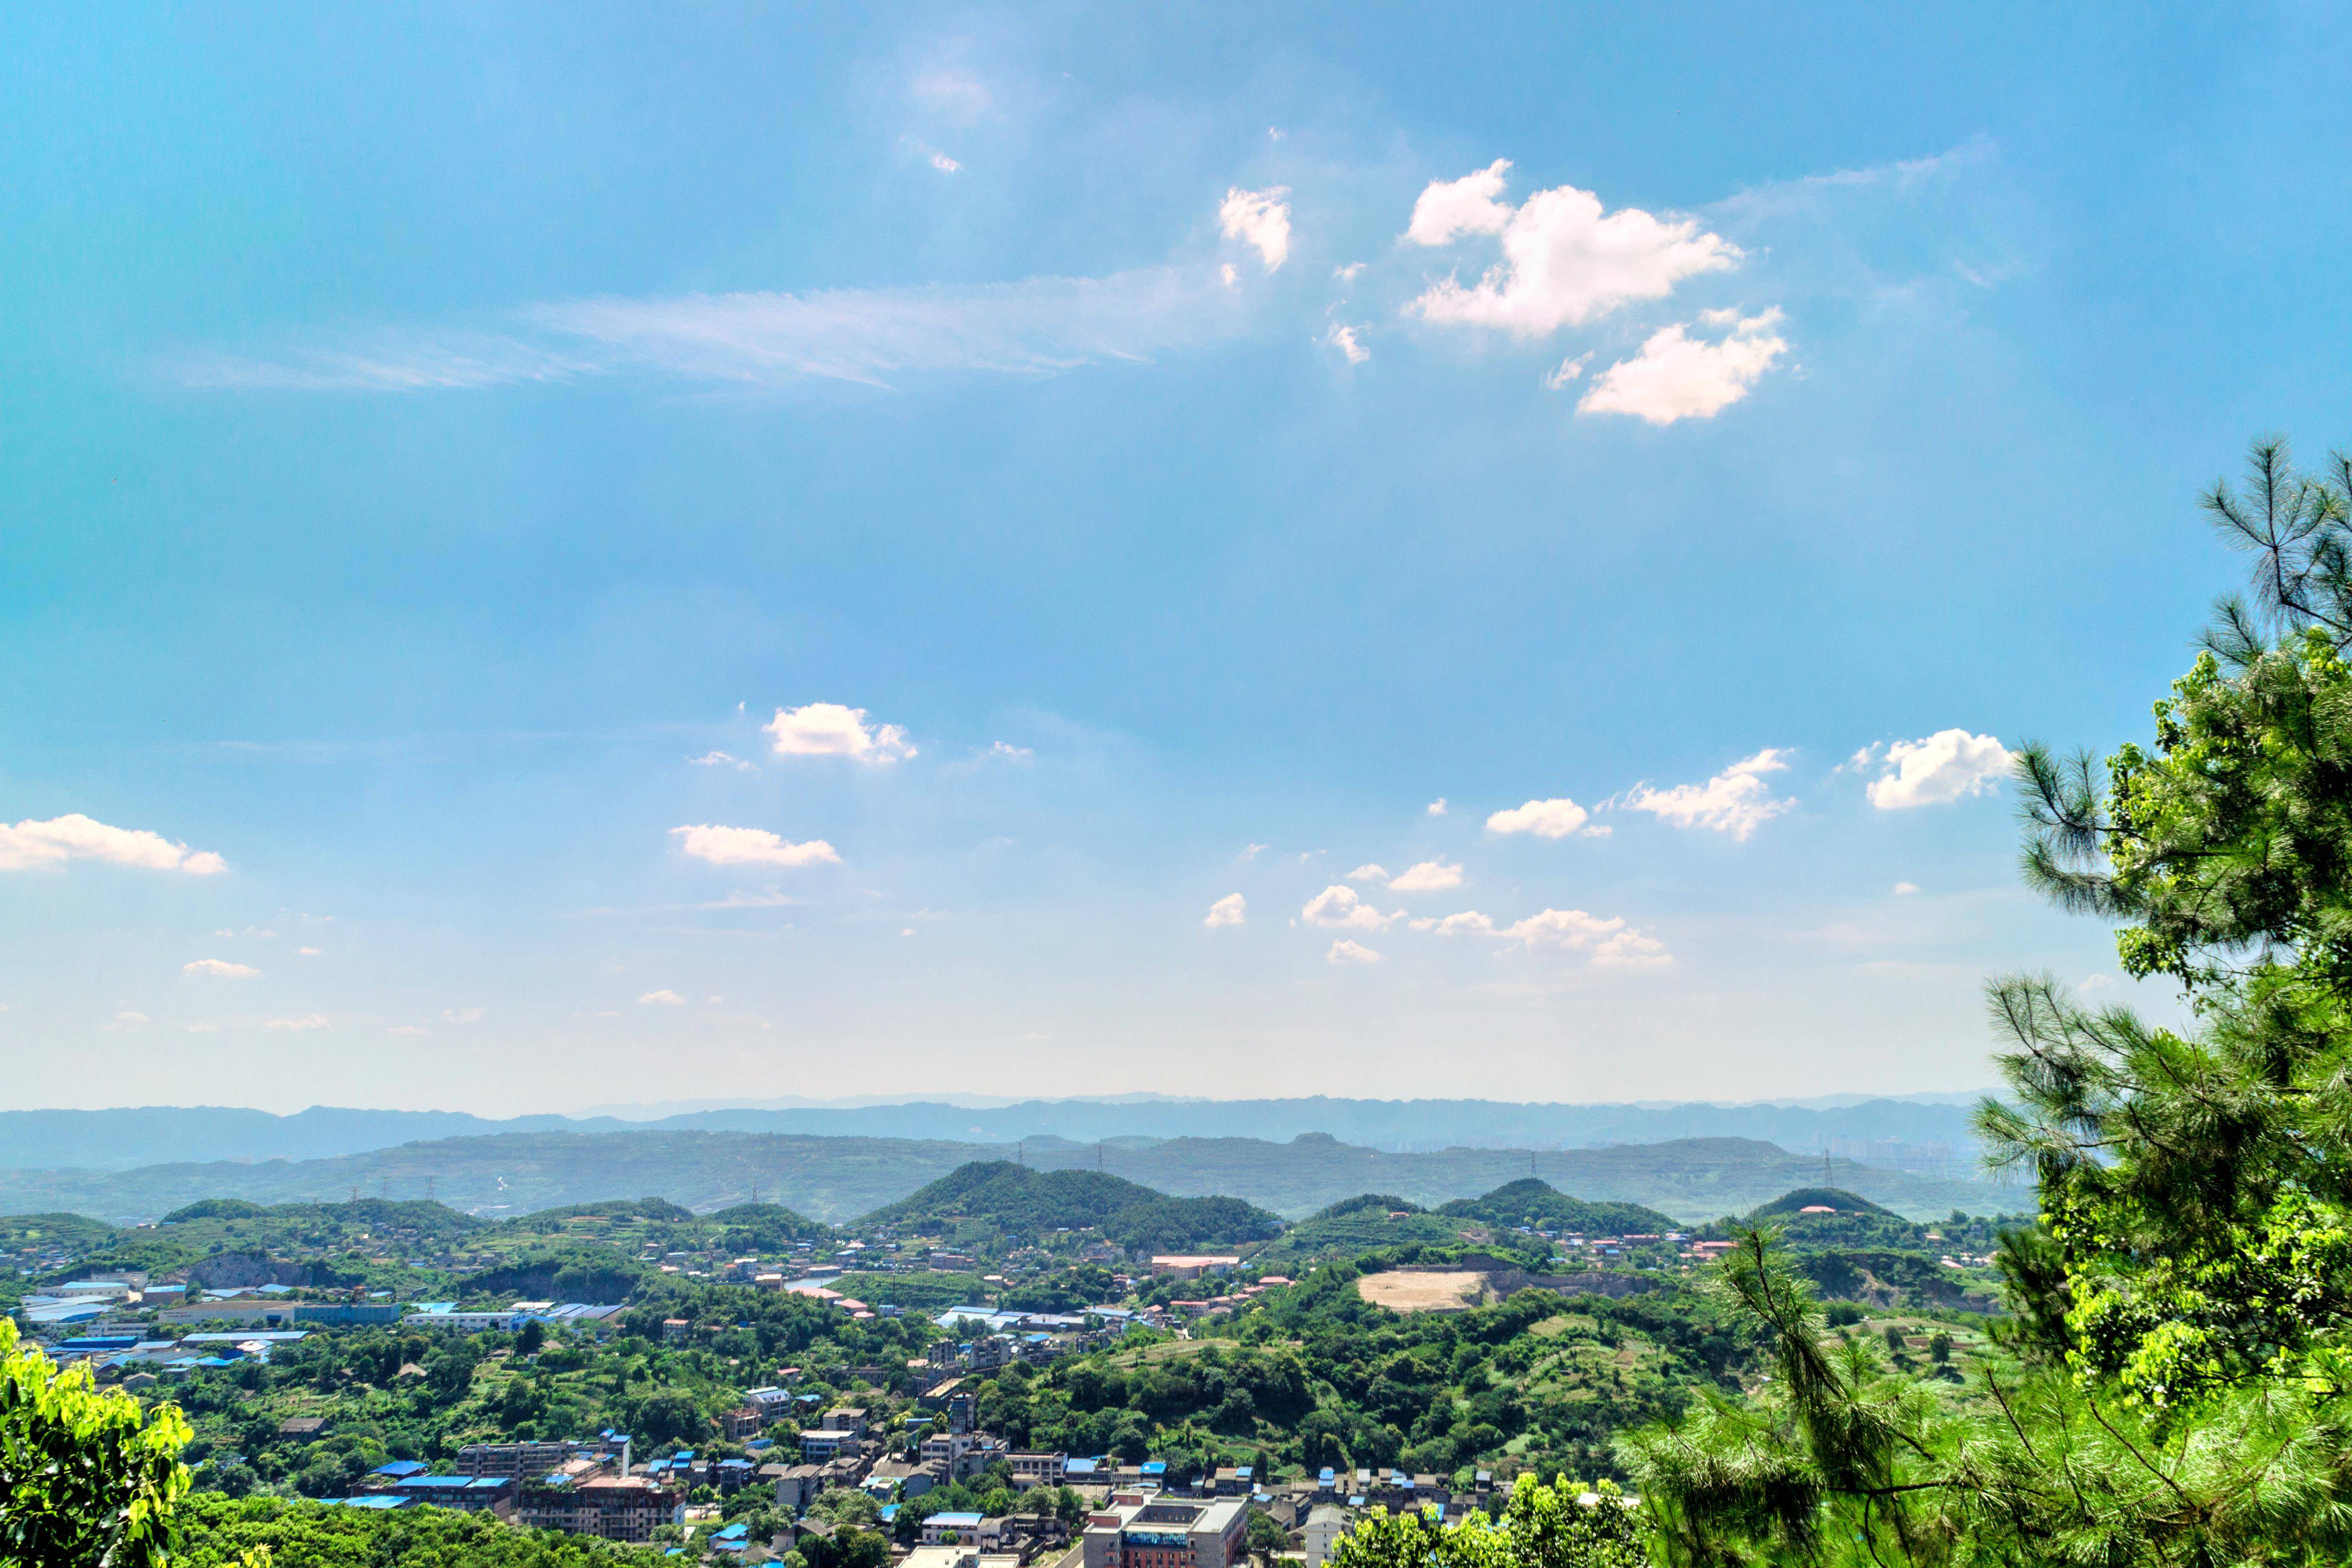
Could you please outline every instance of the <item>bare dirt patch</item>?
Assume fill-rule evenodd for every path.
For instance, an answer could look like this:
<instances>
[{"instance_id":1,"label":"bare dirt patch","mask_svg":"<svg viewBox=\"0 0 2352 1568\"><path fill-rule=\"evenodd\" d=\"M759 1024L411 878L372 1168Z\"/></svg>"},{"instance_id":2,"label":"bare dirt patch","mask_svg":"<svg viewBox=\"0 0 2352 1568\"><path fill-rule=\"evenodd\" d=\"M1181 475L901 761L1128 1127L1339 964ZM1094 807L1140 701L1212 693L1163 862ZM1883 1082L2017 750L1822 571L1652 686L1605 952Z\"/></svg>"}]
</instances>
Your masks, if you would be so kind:
<instances>
[{"instance_id":1,"label":"bare dirt patch","mask_svg":"<svg viewBox=\"0 0 2352 1568\"><path fill-rule=\"evenodd\" d=\"M1477 1272L1396 1270L1365 1275L1356 1283L1359 1293L1367 1301L1401 1312L1462 1310L1482 1304L1491 1297L1486 1275Z\"/></svg>"}]
</instances>

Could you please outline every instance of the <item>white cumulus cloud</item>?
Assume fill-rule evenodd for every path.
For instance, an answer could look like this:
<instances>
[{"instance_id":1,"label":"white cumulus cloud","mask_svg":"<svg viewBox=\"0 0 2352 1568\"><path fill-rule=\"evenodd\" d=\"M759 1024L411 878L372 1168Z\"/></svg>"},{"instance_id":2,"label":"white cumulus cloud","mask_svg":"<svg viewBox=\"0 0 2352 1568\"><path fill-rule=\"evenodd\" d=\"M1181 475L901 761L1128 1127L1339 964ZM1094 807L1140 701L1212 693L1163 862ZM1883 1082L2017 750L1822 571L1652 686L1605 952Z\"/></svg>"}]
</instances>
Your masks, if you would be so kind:
<instances>
[{"instance_id":1,"label":"white cumulus cloud","mask_svg":"<svg viewBox=\"0 0 2352 1568\"><path fill-rule=\"evenodd\" d=\"M1402 892L1434 891L1460 887L1464 879L1464 870L1460 865L1444 861L1441 858L1416 864L1389 881L1387 885L1392 890Z\"/></svg>"},{"instance_id":2,"label":"white cumulus cloud","mask_svg":"<svg viewBox=\"0 0 2352 1568\"><path fill-rule=\"evenodd\" d=\"M730 767L741 771L751 771L752 764L719 750L713 750L701 756L688 759L690 764L699 766Z\"/></svg>"},{"instance_id":3,"label":"white cumulus cloud","mask_svg":"<svg viewBox=\"0 0 2352 1568\"><path fill-rule=\"evenodd\" d=\"M1374 863L1365 863L1346 875L1348 879L1357 881L1379 880L1384 882L1390 875L1385 868Z\"/></svg>"},{"instance_id":4,"label":"white cumulus cloud","mask_svg":"<svg viewBox=\"0 0 2352 1568\"><path fill-rule=\"evenodd\" d=\"M1448 804L1445 797L1440 797L1429 804L1425 809L1427 815L1433 816L1442 816L1447 815Z\"/></svg>"},{"instance_id":5,"label":"white cumulus cloud","mask_svg":"<svg viewBox=\"0 0 2352 1568\"><path fill-rule=\"evenodd\" d=\"M314 946L304 946L298 948L298 954L301 956L320 956L322 950Z\"/></svg>"},{"instance_id":6,"label":"white cumulus cloud","mask_svg":"<svg viewBox=\"0 0 2352 1568\"><path fill-rule=\"evenodd\" d=\"M866 710L828 702L814 702L792 710L779 709L764 731L773 738L773 750L777 754L845 756L868 763L888 763L917 755L916 748L907 742L904 728L893 724L867 725Z\"/></svg>"},{"instance_id":7,"label":"white cumulus cloud","mask_svg":"<svg viewBox=\"0 0 2352 1568\"><path fill-rule=\"evenodd\" d=\"M264 1026L267 1029L283 1032L309 1032L331 1027L331 1021L324 1016L313 1014L295 1018L268 1020Z\"/></svg>"},{"instance_id":8,"label":"white cumulus cloud","mask_svg":"<svg viewBox=\"0 0 2352 1568\"><path fill-rule=\"evenodd\" d=\"M173 843L151 831L113 827L78 812L46 820L27 820L10 826L0 822L0 871L55 867L75 859L89 859L142 868L208 875L226 870L226 862L216 853L189 850L185 845Z\"/></svg>"},{"instance_id":9,"label":"white cumulus cloud","mask_svg":"<svg viewBox=\"0 0 2352 1568\"><path fill-rule=\"evenodd\" d=\"M1874 807L1887 810L1949 804L1990 791L2012 772L2015 758L1994 736L1975 734L1954 727L1919 740L1892 742L1884 752L1885 765L1881 776L1866 784L1866 797ZM1854 759L1864 763L1871 748Z\"/></svg>"},{"instance_id":10,"label":"white cumulus cloud","mask_svg":"<svg viewBox=\"0 0 2352 1568\"><path fill-rule=\"evenodd\" d=\"M1692 219L1666 219L1634 207L1606 214L1597 195L1567 185L1536 193L1516 209L1501 199L1509 162L1498 162L1457 182L1433 182L1419 197L1404 238L1414 245L1440 246L1471 234L1499 236L1502 258L1472 286L1450 277L1434 284L1406 308L1430 321L1503 329L1536 337L1586 321L1633 300L1664 298L1684 277L1731 268L1743 253Z\"/></svg>"},{"instance_id":11,"label":"white cumulus cloud","mask_svg":"<svg viewBox=\"0 0 2352 1568\"><path fill-rule=\"evenodd\" d=\"M445 1010L441 1015L445 1022L458 1025L467 1024L478 1021L486 1015L482 1007L463 1007Z\"/></svg>"},{"instance_id":12,"label":"white cumulus cloud","mask_svg":"<svg viewBox=\"0 0 2352 1568\"><path fill-rule=\"evenodd\" d=\"M933 151L929 154L929 161L933 167L940 172L951 174L960 171L962 166L960 162L943 153Z\"/></svg>"},{"instance_id":13,"label":"white cumulus cloud","mask_svg":"<svg viewBox=\"0 0 2352 1568\"><path fill-rule=\"evenodd\" d=\"M1787 342L1774 330L1782 320L1780 310L1770 310L1744 319L1730 311L1706 312L1701 322L1725 330L1715 341L1693 336L1685 325L1667 326L1649 336L1636 358L1616 362L1598 377L1577 406L1579 415L1610 413L1630 415L1661 426L1685 418L1708 418L1742 398L1788 349Z\"/></svg>"},{"instance_id":14,"label":"white cumulus cloud","mask_svg":"<svg viewBox=\"0 0 2352 1568\"><path fill-rule=\"evenodd\" d=\"M1218 212L1224 237L1244 241L1256 249L1268 274L1286 262L1290 245L1290 212L1287 188L1276 186L1259 192L1231 187Z\"/></svg>"},{"instance_id":15,"label":"white cumulus cloud","mask_svg":"<svg viewBox=\"0 0 2352 1568\"><path fill-rule=\"evenodd\" d=\"M1359 326L1339 322L1332 322L1327 331L1325 342L1339 350L1348 363L1353 364L1365 363L1371 357L1369 350L1363 347L1358 338Z\"/></svg>"},{"instance_id":16,"label":"white cumulus cloud","mask_svg":"<svg viewBox=\"0 0 2352 1568\"><path fill-rule=\"evenodd\" d=\"M1412 921L1412 928L1443 936L1479 936L1523 943L1529 950L1586 953L1594 966L1625 968L1658 967L1672 963L1662 943L1617 917L1598 917L1582 910L1549 909L1504 927L1481 911L1469 910L1441 918Z\"/></svg>"},{"instance_id":17,"label":"white cumulus cloud","mask_svg":"<svg viewBox=\"0 0 2352 1568\"><path fill-rule=\"evenodd\" d=\"M829 842L821 839L794 843L763 829L698 824L673 828L669 833L679 839L682 853L714 865L761 865L796 868L819 864L840 864L841 858Z\"/></svg>"},{"instance_id":18,"label":"white cumulus cloud","mask_svg":"<svg viewBox=\"0 0 2352 1568\"><path fill-rule=\"evenodd\" d=\"M1202 922L1206 928L1236 927L1246 924L1246 900L1241 893L1234 893L1217 900L1211 907Z\"/></svg>"},{"instance_id":19,"label":"white cumulus cloud","mask_svg":"<svg viewBox=\"0 0 2352 1568\"><path fill-rule=\"evenodd\" d=\"M1663 791L1641 784L1623 797L1622 804L1630 809L1648 812L1676 826L1726 832L1743 841L1766 821L1794 807L1795 800L1772 797L1765 774L1785 769L1784 749L1769 748L1733 764L1704 784L1678 785Z\"/></svg>"},{"instance_id":20,"label":"white cumulus cloud","mask_svg":"<svg viewBox=\"0 0 2352 1568\"><path fill-rule=\"evenodd\" d=\"M1494 812L1486 822L1486 830L1499 834L1531 833L1540 837L1561 838L1582 830L1586 832L1590 813L1571 800L1561 797L1528 801L1518 807Z\"/></svg>"},{"instance_id":21,"label":"white cumulus cloud","mask_svg":"<svg viewBox=\"0 0 2352 1568\"><path fill-rule=\"evenodd\" d=\"M110 1031L124 1031L136 1030L151 1021L147 1016L134 1011L121 1011L105 1027Z\"/></svg>"},{"instance_id":22,"label":"white cumulus cloud","mask_svg":"<svg viewBox=\"0 0 2352 1568\"><path fill-rule=\"evenodd\" d=\"M1300 916L1307 924L1330 928L1383 931L1397 916L1385 914L1362 900L1354 889L1334 883L1304 905Z\"/></svg>"},{"instance_id":23,"label":"white cumulus cloud","mask_svg":"<svg viewBox=\"0 0 2352 1568\"><path fill-rule=\"evenodd\" d=\"M1896 896L1907 896L1916 894L1920 889L1916 884L1907 881L1899 881L1894 885L1892 891Z\"/></svg>"},{"instance_id":24,"label":"white cumulus cloud","mask_svg":"<svg viewBox=\"0 0 2352 1568\"><path fill-rule=\"evenodd\" d=\"M1383 961L1383 955L1351 940L1340 939L1334 942L1327 955L1327 961L1335 964L1364 964L1376 963Z\"/></svg>"},{"instance_id":25,"label":"white cumulus cloud","mask_svg":"<svg viewBox=\"0 0 2352 1568\"><path fill-rule=\"evenodd\" d=\"M1597 967L1632 968L1659 968L1672 963L1672 956L1664 950L1663 944L1637 930L1629 929L1606 937L1592 948L1591 962Z\"/></svg>"},{"instance_id":26,"label":"white cumulus cloud","mask_svg":"<svg viewBox=\"0 0 2352 1568\"><path fill-rule=\"evenodd\" d=\"M227 961L208 958L190 962L183 965L184 973L191 976L201 975L237 979L257 977L261 972L250 966Z\"/></svg>"},{"instance_id":27,"label":"white cumulus cloud","mask_svg":"<svg viewBox=\"0 0 2352 1568\"><path fill-rule=\"evenodd\" d=\"M636 999L640 1005L683 1005L684 998L673 990L666 988L643 994Z\"/></svg>"}]
</instances>

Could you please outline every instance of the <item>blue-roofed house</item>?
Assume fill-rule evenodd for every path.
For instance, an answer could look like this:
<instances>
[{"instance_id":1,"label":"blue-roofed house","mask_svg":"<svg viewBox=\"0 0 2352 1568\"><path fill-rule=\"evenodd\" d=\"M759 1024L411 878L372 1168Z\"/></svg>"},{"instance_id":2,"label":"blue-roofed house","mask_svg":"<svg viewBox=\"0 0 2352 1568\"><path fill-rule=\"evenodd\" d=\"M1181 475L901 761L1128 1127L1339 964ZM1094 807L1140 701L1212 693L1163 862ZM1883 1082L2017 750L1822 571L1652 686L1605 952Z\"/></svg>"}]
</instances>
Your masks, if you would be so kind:
<instances>
[{"instance_id":1,"label":"blue-roofed house","mask_svg":"<svg viewBox=\"0 0 2352 1568\"><path fill-rule=\"evenodd\" d=\"M394 1482L415 1476L425 1474L430 1468L423 1462L412 1460L395 1460L375 1468L371 1474Z\"/></svg>"}]
</instances>

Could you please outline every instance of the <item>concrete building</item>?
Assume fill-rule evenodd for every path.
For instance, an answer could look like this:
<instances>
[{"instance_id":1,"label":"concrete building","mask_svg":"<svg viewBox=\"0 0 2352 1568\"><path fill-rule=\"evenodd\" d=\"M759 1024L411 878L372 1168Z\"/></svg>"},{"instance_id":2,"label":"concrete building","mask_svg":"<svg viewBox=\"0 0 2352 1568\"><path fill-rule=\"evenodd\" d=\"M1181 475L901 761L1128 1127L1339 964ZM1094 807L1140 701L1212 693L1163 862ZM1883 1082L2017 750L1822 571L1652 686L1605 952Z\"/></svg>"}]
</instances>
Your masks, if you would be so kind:
<instances>
[{"instance_id":1,"label":"concrete building","mask_svg":"<svg viewBox=\"0 0 2352 1568\"><path fill-rule=\"evenodd\" d=\"M1323 1503L1312 1508L1302 1530L1306 1568L1322 1568L1330 1556L1338 1540L1349 1532L1352 1521L1347 1510L1336 1504Z\"/></svg>"},{"instance_id":2,"label":"concrete building","mask_svg":"<svg viewBox=\"0 0 2352 1568\"><path fill-rule=\"evenodd\" d=\"M474 1443L461 1447L457 1464L465 1473L476 1476L537 1479L559 1469L572 1459L571 1444L562 1442Z\"/></svg>"},{"instance_id":3,"label":"concrete building","mask_svg":"<svg viewBox=\"0 0 2352 1568\"><path fill-rule=\"evenodd\" d=\"M658 1486L646 1477L597 1477L580 1483L541 1483L520 1488L514 1510L515 1522L526 1528L551 1529L625 1542L645 1543L662 1524L684 1524L684 1494Z\"/></svg>"},{"instance_id":4,"label":"concrete building","mask_svg":"<svg viewBox=\"0 0 2352 1568\"><path fill-rule=\"evenodd\" d=\"M518 1485L512 1479L459 1475L441 1476L412 1476L393 1483L391 1494L417 1503L465 1511L495 1511L504 1515L509 1513Z\"/></svg>"},{"instance_id":5,"label":"concrete building","mask_svg":"<svg viewBox=\"0 0 2352 1568\"><path fill-rule=\"evenodd\" d=\"M1116 1493L1109 1505L1090 1514L1082 1540L1085 1568L1233 1568L1245 1558L1246 1499L1192 1500L1170 1499L1139 1491Z\"/></svg>"},{"instance_id":6,"label":"concrete building","mask_svg":"<svg viewBox=\"0 0 2352 1568\"><path fill-rule=\"evenodd\" d=\"M1060 1486L1065 1479L1067 1458L1064 1453L1024 1452L1016 1451L1008 1455L1014 1488L1023 1490L1040 1485Z\"/></svg>"},{"instance_id":7,"label":"concrete building","mask_svg":"<svg viewBox=\"0 0 2352 1568\"><path fill-rule=\"evenodd\" d=\"M1223 1274L1237 1267L1241 1260L1238 1255L1155 1255L1152 1259L1152 1272L1156 1275L1171 1276L1184 1279L1197 1279L1207 1274Z\"/></svg>"},{"instance_id":8,"label":"concrete building","mask_svg":"<svg viewBox=\"0 0 2352 1568\"><path fill-rule=\"evenodd\" d=\"M854 1453L857 1449L859 1439L856 1433L842 1429L826 1428L802 1432L799 1438L803 1458L813 1463L821 1463L834 1459L846 1451Z\"/></svg>"},{"instance_id":9,"label":"concrete building","mask_svg":"<svg viewBox=\"0 0 2352 1568\"><path fill-rule=\"evenodd\" d=\"M1005 1523L1003 1518L987 1518L976 1512L941 1512L933 1514L922 1521L921 1543L926 1546L950 1545L949 1537L954 1536L953 1545L992 1552L1002 1542Z\"/></svg>"},{"instance_id":10,"label":"concrete building","mask_svg":"<svg viewBox=\"0 0 2352 1568\"><path fill-rule=\"evenodd\" d=\"M763 1467L763 1470L777 1469L781 1472L774 1477L777 1507L796 1510L807 1507L819 1494L824 1480L824 1467L804 1463L789 1467Z\"/></svg>"}]
</instances>

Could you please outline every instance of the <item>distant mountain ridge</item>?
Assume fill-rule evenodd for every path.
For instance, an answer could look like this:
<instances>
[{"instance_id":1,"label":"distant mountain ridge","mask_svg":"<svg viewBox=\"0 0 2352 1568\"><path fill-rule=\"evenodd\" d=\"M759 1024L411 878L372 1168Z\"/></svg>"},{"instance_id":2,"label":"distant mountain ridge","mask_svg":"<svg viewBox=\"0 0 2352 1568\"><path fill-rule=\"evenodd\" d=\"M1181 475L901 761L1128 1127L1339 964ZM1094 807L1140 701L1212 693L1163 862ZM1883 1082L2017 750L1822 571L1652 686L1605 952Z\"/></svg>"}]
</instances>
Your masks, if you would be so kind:
<instances>
[{"instance_id":1,"label":"distant mountain ridge","mask_svg":"<svg viewBox=\"0 0 2352 1568\"><path fill-rule=\"evenodd\" d=\"M240 1198L267 1203L336 1201L356 1193L401 1199L428 1197L492 1217L629 1195L661 1198L706 1214L758 1197L833 1224L882 1208L973 1161L1014 1160L1045 1170L1097 1169L1175 1196L1236 1198L1286 1216L1302 1216L1352 1194L1396 1194L1423 1207L1482 1194L1528 1174L1589 1203L1638 1203L1685 1222L1742 1213L1822 1177L1822 1161L1758 1140L1715 1137L1578 1150L1449 1149L1427 1153L1381 1151L1309 1132L1282 1142L1245 1138L1185 1138L1087 1143L1040 1137L1014 1146L951 1141L658 1130L610 1132L514 1132L422 1142L331 1158L299 1161L165 1163L127 1171L0 1169L0 1213L77 1212L119 1223L145 1221L204 1198ZM1834 1184L1911 1217L2020 1212L2032 1207L2031 1189L1906 1173L1835 1160Z\"/></svg>"},{"instance_id":2,"label":"distant mountain ridge","mask_svg":"<svg viewBox=\"0 0 2352 1568\"><path fill-rule=\"evenodd\" d=\"M1888 1098L1843 1106L1554 1104L1461 1100L1380 1100L1324 1098L1227 1100L1121 1099L1034 1100L989 1108L924 1100L882 1105L696 1110L652 1121L536 1115L499 1121L457 1111L400 1111L315 1107L287 1117L247 1109L212 1107L0 1111L0 1170L122 1169L184 1162L329 1159L437 1139L534 1132L712 1131L900 1139L997 1144L1049 1137L1082 1143L1134 1139L1246 1138L1277 1142L1318 1132L1356 1146L1402 1152L1462 1148L1559 1150L1711 1137L1757 1139L1799 1153L1826 1151L1871 1163L1945 1174L1970 1174L1976 1150L1966 1106Z\"/></svg>"}]
</instances>

